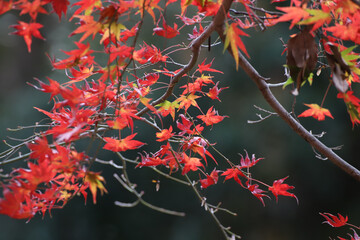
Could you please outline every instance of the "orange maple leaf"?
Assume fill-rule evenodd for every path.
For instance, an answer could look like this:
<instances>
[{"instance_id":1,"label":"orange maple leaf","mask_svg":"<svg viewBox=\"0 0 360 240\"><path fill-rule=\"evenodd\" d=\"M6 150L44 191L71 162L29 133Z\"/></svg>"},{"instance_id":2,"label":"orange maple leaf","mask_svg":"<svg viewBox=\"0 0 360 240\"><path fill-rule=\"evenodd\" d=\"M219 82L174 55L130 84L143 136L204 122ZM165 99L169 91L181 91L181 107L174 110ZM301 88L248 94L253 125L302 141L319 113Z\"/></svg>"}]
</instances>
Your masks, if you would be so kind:
<instances>
[{"instance_id":1,"label":"orange maple leaf","mask_svg":"<svg viewBox=\"0 0 360 240\"><path fill-rule=\"evenodd\" d=\"M202 163L201 164L201 159L192 157L188 157L184 152L183 155L182 163L184 163L184 165L182 173L183 175L187 173L191 170L193 171L197 171L198 169L198 167L204 167Z\"/></svg>"},{"instance_id":2,"label":"orange maple leaf","mask_svg":"<svg viewBox=\"0 0 360 240\"><path fill-rule=\"evenodd\" d=\"M226 22L226 27L225 32L226 36L224 46L224 52L228 47L230 43L230 46L236 63L236 67L238 70L239 58L238 48L243 52L247 55L246 56L250 58L249 54L248 54L245 46L240 37L241 36L250 36L237 27L240 24L237 22L238 23L233 23L229 26Z\"/></svg>"},{"instance_id":3,"label":"orange maple leaf","mask_svg":"<svg viewBox=\"0 0 360 240\"><path fill-rule=\"evenodd\" d=\"M312 117L320 121L321 121L325 120L325 116L327 116L331 118L333 118L333 117L328 109L320 107L318 104L303 104L309 107L310 109L307 110L300 114L298 117Z\"/></svg>"},{"instance_id":4,"label":"orange maple leaf","mask_svg":"<svg viewBox=\"0 0 360 240\"><path fill-rule=\"evenodd\" d=\"M214 107L213 106L207 111L206 115L198 115L197 118L201 119L207 126L215 124L220 122L227 116L219 116L216 110L212 108Z\"/></svg>"},{"instance_id":5,"label":"orange maple leaf","mask_svg":"<svg viewBox=\"0 0 360 240\"><path fill-rule=\"evenodd\" d=\"M84 182L87 184L89 184L89 187L93 197L93 203L96 204L97 189L99 189L101 193L102 196L104 192L107 193L107 191L104 186L102 182L105 182L104 178L98 173L92 172L87 172L85 178Z\"/></svg>"},{"instance_id":6,"label":"orange maple leaf","mask_svg":"<svg viewBox=\"0 0 360 240\"><path fill-rule=\"evenodd\" d=\"M136 140L131 140L136 136L136 132L135 134L130 135L123 139L120 139L120 140L108 137L104 137L104 139L106 142L106 143L103 148L111 151L118 152L136 149L144 145L145 144L141 142Z\"/></svg>"},{"instance_id":7,"label":"orange maple leaf","mask_svg":"<svg viewBox=\"0 0 360 240\"><path fill-rule=\"evenodd\" d=\"M184 108L185 108L185 113L187 110L191 105L199 108L199 107L195 99L199 98L201 96L193 95L195 94L190 94L185 96L183 95L181 96L177 99L175 100L179 102L179 109Z\"/></svg>"},{"instance_id":8,"label":"orange maple leaf","mask_svg":"<svg viewBox=\"0 0 360 240\"><path fill-rule=\"evenodd\" d=\"M164 129L160 132L156 133L156 137L159 138L155 141L162 142L160 141L165 141L171 138L174 134L175 133L172 133L173 128L172 127L171 125L169 128L170 129Z\"/></svg>"},{"instance_id":9,"label":"orange maple leaf","mask_svg":"<svg viewBox=\"0 0 360 240\"><path fill-rule=\"evenodd\" d=\"M307 10L301 7L277 7L277 9L282 11L286 13L271 23L276 24L280 22L284 22L291 21L291 24L289 28L290 29L297 23L301 20L310 17L310 13L306 11Z\"/></svg>"},{"instance_id":10,"label":"orange maple leaf","mask_svg":"<svg viewBox=\"0 0 360 240\"><path fill-rule=\"evenodd\" d=\"M91 35L92 34L94 40L95 35L100 31L102 30L102 24L94 20L94 17L90 15L89 16L85 15L84 16L80 15L76 15L73 17L79 18L81 23L81 25L68 36L70 37L76 34L83 33L82 37L80 38L79 42L81 42Z\"/></svg>"}]
</instances>

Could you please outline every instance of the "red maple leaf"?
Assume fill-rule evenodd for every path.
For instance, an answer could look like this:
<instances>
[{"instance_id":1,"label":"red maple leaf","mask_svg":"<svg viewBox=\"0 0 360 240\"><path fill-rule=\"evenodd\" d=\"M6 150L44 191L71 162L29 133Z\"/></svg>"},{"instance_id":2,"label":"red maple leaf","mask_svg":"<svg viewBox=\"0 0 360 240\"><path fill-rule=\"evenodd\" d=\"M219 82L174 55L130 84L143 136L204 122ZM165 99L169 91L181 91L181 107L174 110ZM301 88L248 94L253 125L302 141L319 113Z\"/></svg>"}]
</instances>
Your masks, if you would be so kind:
<instances>
[{"instance_id":1,"label":"red maple leaf","mask_svg":"<svg viewBox=\"0 0 360 240\"><path fill-rule=\"evenodd\" d=\"M261 201L264 207L265 207L265 205L263 197L266 197L271 198L268 195L264 194L265 191L261 189L260 189L258 184L253 184L251 185L248 180L246 183L246 185L248 190L256 197Z\"/></svg>"},{"instance_id":2,"label":"red maple leaf","mask_svg":"<svg viewBox=\"0 0 360 240\"><path fill-rule=\"evenodd\" d=\"M136 149L144 145L145 144L141 142L136 140L132 140L136 135L136 133L123 138L125 139L120 139L120 140L108 137L104 137L104 139L106 142L106 143L103 148L111 151L118 152Z\"/></svg>"},{"instance_id":3,"label":"red maple leaf","mask_svg":"<svg viewBox=\"0 0 360 240\"><path fill-rule=\"evenodd\" d=\"M71 3L67 0L51 0L52 6L55 12L58 16L61 21L61 18L63 12L65 17L66 16L68 5Z\"/></svg>"},{"instance_id":4,"label":"red maple leaf","mask_svg":"<svg viewBox=\"0 0 360 240\"><path fill-rule=\"evenodd\" d=\"M182 132L179 134L184 134L186 133L192 135L197 135L203 131L204 127L199 124L194 127L194 129L191 129L191 128L193 125L192 121L188 120L183 114L180 114L179 116L181 120L181 123L178 119L177 122L177 126Z\"/></svg>"},{"instance_id":5,"label":"red maple leaf","mask_svg":"<svg viewBox=\"0 0 360 240\"><path fill-rule=\"evenodd\" d=\"M320 107L318 104L303 104L309 107L310 109L307 110L300 114L298 117L312 117L320 121L321 121L325 120L325 116L327 116L331 118L333 118L333 117L328 109Z\"/></svg>"},{"instance_id":6,"label":"red maple leaf","mask_svg":"<svg viewBox=\"0 0 360 240\"><path fill-rule=\"evenodd\" d=\"M163 164L163 160L159 157L158 156L154 156L150 157L147 153L145 156L141 155L141 162L135 167L152 166L156 166L161 165Z\"/></svg>"},{"instance_id":7,"label":"red maple leaf","mask_svg":"<svg viewBox=\"0 0 360 240\"><path fill-rule=\"evenodd\" d=\"M210 152L206 150L207 145L208 145L206 141L203 138L195 136L196 137L194 137L187 141L184 141L183 146L183 148L187 150L189 149L195 153L198 153L205 161L207 165L207 162L206 155L212 158L215 163L217 164L216 160L215 159L211 154Z\"/></svg>"},{"instance_id":8,"label":"red maple leaf","mask_svg":"<svg viewBox=\"0 0 360 240\"><path fill-rule=\"evenodd\" d=\"M279 22L284 22L291 21L290 29L297 23L301 20L304 19L308 18L310 15L306 10L301 7L277 7L277 9L282 11L286 13L277 19L272 22L275 24Z\"/></svg>"},{"instance_id":9,"label":"red maple leaf","mask_svg":"<svg viewBox=\"0 0 360 240\"><path fill-rule=\"evenodd\" d=\"M335 227L340 227L346 225L346 224L348 220L348 216L344 217L340 214L338 212L338 217L329 213L319 213L320 215L324 217L327 221L322 222L324 223L328 223L330 226Z\"/></svg>"},{"instance_id":10,"label":"red maple leaf","mask_svg":"<svg viewBox=\"0 0 360 240\"><path fill-rule=\"evenodd\" d=\"M27 46L28 50L28 52L32 52L31 51L32 35L33 36L40 39L44 39L41 35L39 31L39 29L43 27L43 25L39 23L34 22L30 23L27 23L22 21L18 21L18 25L14 25L10 26L12 27L18 30L18 31L13 32L12 34L18 35L23 37Z\"/></svg>"},{"instance_id":11,"label":"red maple leaf","mask_svg":"<svg viewBox=\"0 0 360 240\"><path fill-rule=\"evenodd\" d=\"M24 196L24 194L19 187L17 187L11 191L10 189L6 188L3 189L3 198L0 199L0 214L4 214L16 219L24 219L33 217L35 215L35 211L33 211L32 205L30 200L29 198Z\"/></svg>"},{"instance_id":12,"label":"red maple leaf","mask_svg":"<svg viewBox=\"0 0 360 240\"><path fill-rule=\"evenodd\" d=\"M295 188L294 186L290 186L287 184L282 183L289 177L285 177L285 178L277 180L274 181L272 186L271 186L268 188L273 194L276 198L276 200L277 202L278 198L279 195L288 196L295 198L297 201L298 204L298 200L296 196L292 193L287 192L287 191Z\"/></svg>"},{"instance_id":13,"label":"red maple leaf","mask_svg":"<svg viewBox=\"0 0 360 240\"><path fill-rule=\"evenodd\" d=\"M13 1L11 0L9 1L0 1L0 15L1 15L10 10L11 10L13 3Z\"/></svg>"},{"instance_id":14,"label":"red maple leaf","mask_svg":"<svg viewBox=\"0 0 360 240\"><path fill-rule=\"evenodd\" d=\"M246 154L245 159L240 153L241 158L240 163L240 169L253 167L254 166L261 160L263 160L263 158L259 158L257 159L255 158L255 154L253 154L251 160L250 159L247 152L245 150Z\"/></svg>"},{"instance_id":15,"label":"red maple leaf","mask_svg":"<svg viewBox=\"0 0 360 240\"><path fill-rule=\"evenodd\" d=\"M206 64L205 65L206 58L202 63L198 65L198 67L197 71L199 71L201 73L206 71L209 72L215 72L222 73L222 74L224 73L220 71L215 69L212 69L211 66L214 60L214 58L210 63Z\"/></svg>"},{"instance_id":16,"label":"red maple leaf","mask_svg":"<svg viewBox=\"0 0 360 240\"><path fill-rule=\"evenodd\" d=\"M226 176L225 179L225 181L232 178L243 187L244 187L244 186L241 181L239 177L239 176L242 177L246 177L244 173L236 167L231 168L227 169L223 174L222 172L222 176Z\"/></svg>"},{"instance_id":17,"label":"red maple leaf","mask_svg":"<svg viewBox=\"0 0 360 240\"><path fill-rule=\"evenodd\" d=\"M62 61L55 62L55 60L51 60L52 64L55 69L64 69L79 65L93 65L94 63L94 57L90 56L90 54L94 52L90 49L90 45L89 43L85 44L83 44L79 42L75 42L76 46L77 45L78 49L73 50L66 52L68 51L62 51L66 54L70 56L66 59L60 60Z\"/></svg>"},{"instance_id":18,"label":"red maple leaf","mask_svg":"<svg viewBox=\"0 0 360 240\"><path fill-rule=\"evenodd\" d=\"M25 1L20 5L19 6L20 10L21 9L20 15L27 14L29 14L32 19L35 20L36 20L38 13L48 14L47 13L47 12L42 6L48 3L46 1L36 0L32 1L34 2Z\"/></svg>"},{"instance_id":19,"label":"red maple leaf","mask_svg":"<svg viewBox=\"0 0 360 240\"><path fill-rule=\"evenodd\" d=\"M40 88L36 86L29 83L28 84L39 90L43 92L50 93L51 93L50 99L51 99L56 95L60 93L60 86L59 82L53 80L47 77L48 81L49 81L49 85L47 85L38 79L36 77L35 80L39 82L40 86Z\"/></svg>"},{"instance_id":20,"label":"red maple leaf","mask_svg":"<svg viewBox=\"0 0 360 240\"><path fill-rule=\"evenodd\" d=\"M216 99L220 101L221 101L218 96L221 91L228 88L229 87L221 88L219 90L218 85L219 82L217 82L214 87L210 88L208 93L205 94L212 99Z\"/></svg>"},{"instance_id":21,"label":"red maple leaf","mask_svg":"<svg viewBox=\"0 0 360 240\"><path fill-rule=\"evenodd\" d=\"M179 31L177 29L177 24L175 23L173 28L167 25L165 21L163 21L163 26L162 28L158 26L152 30L157 35L167 38L172 38L178 35L179 33Z\"/></svg>"},{"instance_id":22,"label":"red maple leaf","mask_svg":"<svg viewBox=\"0 0 360 240\"><path fill-rule=\"evenodd\" d=\"M207 126L215 124L221 122L226 116L219 116L216 110L212 108L214 107L213 106L207 111L206 115L198 115L197 118L201 119Z\"/></svg>"},{"instance_id":23,"label":"red maple leaf","mask_svg":"<svg viewBox=\"0 0 360 240\"><path fill-rule=\"evenodd\" d=\"M205 189L206 188L217 183L218 179L218 174L219 170L214 169L209 176L207 173L206 177L207 175L206 179L200 179L201 188Z\"/></svg>"},{"instance_id":24,"label":"red maple leaf","mask_svg":"<svg viewBox=\"0 0 360 240\"><path fill-rule=\"evenodd\" d=\"M171 125L169 128L170 129L164 129L160 132L156 133L156 137L159 138L155 141L162 142L160 141L165 141L171 138L174 134L175 133L172 133L173 128L172 127Z\"/></svg>"},{"instance_id":25,"label":"red maple leaf","mask_svg":"<svg viewBox=\"0 0 360 240\"><path fill-rule=\"evenodd\" d=\"M203 164L201 163L201 159L193 157L189 157L184 153L183 152L182 159L181 163L184 163L183 171L182 172L183 175L187 173L191 170L193 171L197 171L199 166L204 168Z\"/></svg>"}]
</instances>

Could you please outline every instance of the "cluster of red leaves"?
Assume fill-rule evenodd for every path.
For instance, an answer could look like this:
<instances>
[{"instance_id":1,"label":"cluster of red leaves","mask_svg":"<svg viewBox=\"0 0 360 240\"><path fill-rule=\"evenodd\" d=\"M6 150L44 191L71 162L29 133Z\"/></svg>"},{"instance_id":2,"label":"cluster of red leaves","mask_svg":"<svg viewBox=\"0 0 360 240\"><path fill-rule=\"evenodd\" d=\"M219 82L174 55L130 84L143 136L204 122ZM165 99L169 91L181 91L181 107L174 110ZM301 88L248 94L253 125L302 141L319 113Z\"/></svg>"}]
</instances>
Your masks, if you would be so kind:
<instances>
[{"instance_id":1,"label":"cluster of red leaves","mask_svg":"<svg viewBox=\"0 0 360 240\"><path fill-rule=\"evenodd\" d=\"M348 223L348 218L347 216L345 217L340 214L338 214L338 216L328 213L318 213L322 216L327 220L322 223L326 223L335 228L345 226L347 225L352 227L353 234L347 234L350 236L350 240L359 240L360 238L356 231L353 228L359 229L360 229L360 227L356 226L352 224ZM348 240L344 238L338 236L338 239L341 240Z\"/></svg>"},{"instance_id":2,"label":"cluster of red leaves","mask_svg":"<svg viewBox=\"0 0 360 240\"><path fill-rule=\"evenodd\" d=\"M189 36L189 42L200 36L204 32L203 19L213 16L219 11L221 1L217 2L196 0L180 1L182 27L163 18L159 0L119 1L80 0L71 5L76 10L69 20L77 20L77 27L70 35L79 37L75 48L69 51L63 51L67 56L63 59L50 58L53 69L65 71L68 80L63 83L48 78L48 84L38 80L39 86L33 86L41 91L49 94L55 106L49 111L36 108L50 119L49 129L38 134L44 136L27 145L30 151L27 169L15 169L7 182L3 184L3 196L0 200L0 213L16 218L30 218L39 211L43 213L62 206L78 192L87 197L86 190L90 189L95 204L97 191L105 192L104 179L99 173L91 172L89 168L93 163L93 158L74 150L76 141L88 137L97 138L104 142L103 149L116 153L137 150L146 144L150 144L151 139L141 141L134 139L141 136L134 125L134 121L145 121L151 125L151 121L142 116L141 112L145 109L150 120L157 119L161 122L161 129L154 124L158 132L154 134L153 140L162 144L156 153L144 152L137 167L150 167L165 166L171 174L177 171L184 175L194 172L202 174L197 182L204 189L218 183L220 177L224 177L224 181L234 179L242 187L247 189L265 205L263 197L270 197L259 186L264 186L277 198L281 195L297 199L295 195L287 191L295 188L284 183L286 178L275 180L271 186L251 177L250 169L262 159L242 155L238 166L230 163L230 167L224 170L214 169L208 174L207 166L218 162L210 152L212 144L201 135L204 129L224 121L226 116L221 116L213 105L204 111L199 104L199 99L220 100L219 95L224 88L219 88L219 82L214 82L210 73L223 73L212 67L212 62L203 61L190 73L184 74L188 81L178 87L183 93L164 99L158 104L153 104L152 98L158 96L158 92L170 83L183 70L176 64L169 66L172 61L170 49L162 50L154 44L148 43L138 44L137 38L144 14L149 14L154 21L153 33L162 38L177 38L184 26L194 25L194 30ZM66 0L21 0L13 2L0 1L0 15L12 10L30 15L30 23L18 22L15 34L23 37L30 53L33 37L43 39L40 29L44 26L36 21L39 14L48 14L46 5L50 4L60 20L62 15L67 13L70 2ZM256 25L255 15L250 8L254 1L242 0L238 2L244 6L249 17L244 23L230 16L227 20L225 32L225 48L230 47L234 55L238 67L238 50L249 56L241 37L249 35L242 30ZM94 50L90 42L85 42L90 36L93 42L98 39L104 51ZM185 17L186 9L193 4L198 10L193 17ZM171 115L172 121L169 127L163 127L163 119ZM137 21L128 21L134 10L137 15ZM151 73L140 71L147 67L152 67ZM141 67L130 70L130 64ZM170 0L165 5L171 4L178 1ZM108 58L105 63L100 62L104 57ZM212 158L211 164L206 160ZM274 24L268 21L267 26ZM196 115L191 117L188 112ZM173 147L177 143L177 150ZM157 17L159 11L161 17Z\"/></svg>"},{"instance_id":3,"label":"cluster of red leaves","mask_svg":"<svg viewBox=\"0 0 360 240\"><path fill-rule=\"evenodd\" d=\"M51 146L45 137L41 138L37 138L33 143L29 143L28 147L31 151L30 157L34 162L28 161L28 169L21 168L15 169L11 174L12 177L7 185L3 185L3 197L0 201L0 213L5 214L13 218L31 218L38 212L45 214L46 211L55 208L62 207L67 201L78 193L82 194L86 201L87 194L85 190L90 187L95 203L97 187L101 192L106 191L101 182L104 181L98 173L87 171L85 167L88 162L88 158L83 153L79 153L72 148L58 145Z\"/></svg>"}]
</instances>

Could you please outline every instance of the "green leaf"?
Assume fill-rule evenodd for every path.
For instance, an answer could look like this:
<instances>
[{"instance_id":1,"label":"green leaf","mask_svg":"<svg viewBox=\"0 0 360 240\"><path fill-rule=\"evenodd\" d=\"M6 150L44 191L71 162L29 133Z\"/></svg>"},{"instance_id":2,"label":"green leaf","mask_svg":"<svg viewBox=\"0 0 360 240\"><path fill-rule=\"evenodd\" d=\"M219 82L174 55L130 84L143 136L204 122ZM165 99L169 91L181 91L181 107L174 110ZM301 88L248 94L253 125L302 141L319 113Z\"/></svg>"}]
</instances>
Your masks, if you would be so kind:
<instances>
[{"instance_id":1,"label":"green leaf","mask_svg":"<svg viewBox=\"0 0 360 240\"><path fill-rule=\"evenodd\" d=\"M285 83L282 88L285 89L286 87L287 86L295 82L293 80L290 76L290 79L289 77Z\"/></svg>"}]
</instances>

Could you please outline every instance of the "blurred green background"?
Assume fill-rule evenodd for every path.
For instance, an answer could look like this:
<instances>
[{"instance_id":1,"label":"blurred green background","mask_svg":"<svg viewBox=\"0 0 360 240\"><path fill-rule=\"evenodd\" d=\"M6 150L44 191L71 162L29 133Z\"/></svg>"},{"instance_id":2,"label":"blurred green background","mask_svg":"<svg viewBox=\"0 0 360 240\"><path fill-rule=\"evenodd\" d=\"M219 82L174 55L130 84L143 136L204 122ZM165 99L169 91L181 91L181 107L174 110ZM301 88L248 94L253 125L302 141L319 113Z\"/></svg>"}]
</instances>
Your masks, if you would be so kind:
<instances>
[{"instance_id":1,"label":"blurred green background","mask_svg":"<svg viewBox=\"0 0 360 240\"><path fill-rule=\"evenodd\" d=\"M290 176L285 182L296 187L293 191L299 199L299 206L293 198L279 197L278 201L265 199L266 207L247 191L232 181L222 182L203 191L210 203L216 204L222 201L222 206L237 213L237 217L222 213L217 214L225 226L230 225L233 231L250 240L326 239L338 236L344 237L348 229L336 229L324 224L319 212L341 213L350 217L350 222L360 225L360 184L348 176L330 162L317 159L311 147L291 130L281 119L275 116L257 124L248 124L247 120L256 120L258 111L253 104L271 111L254 84L241 69L235 71L235 63L228 53L222 53L223 45L218 45L209 52L204 48L201 53L200 64L206 56L207 62L216 57L213 67L224 72L224 74L214 74L214 81L220 81L219 87L230 86L220 94L221 102L214 105L221 115L230 116L221 123L205 133L210 142L217 142L216 147L234 162L241 160L238 153L244 154L244 148L251 154L265 158L252 171L254 177L270 184L273 180ZM138 185L138 189L145 191L145 200L162 207L185 212L187 217L177 217L165 215L139 205L134 208L122 208L114 206L114 201L131 202L136 199L124 190L112 176L116 170L107 166L98 166L95 170L101 171L106 179L106 187L109 193L99 198L95 206L89 197L86 206L82 197L73 199L62 210L54 210L43 218L37 215L28 223L24 220L15 220L5 216L0 216L0 239L9 240L45 240L114 239L135 240L146 239L169 240L197 240L202 239L213 240L222 239L221 233L210 215L202 209L198 200L192 191L186 187L168 180L145 168L130 171L130 178ZM43 16L40 21L45 26L41 31L46 41L33 39L32 54L28 53L22 37L7 34L13 31L8 25L16 24L18 17L11 12L0 17L0 137L12 143L6 136L23 139L34 133L31 129L15 132L6 131L6 128L31 125L45 117L32 106L49 110L51 106L48 95L34 89L25 82L35 83L33 76L46 82L46 75L57 80L64 77L63 72L52 72L50 62L44 51L51 56L61 57L65 55L58 50L70 50L73 46L72 41L76 38L67 38L74 27L72 23L59 22L56 16ZM337 91L332 87L323 107L329 108L335 119L326 119L323 123L312 119L300 119L305 127L315 133L328 132L321 140L329 146L344 146L337 153L355 167L360 168L360 133L358 125L353 128L343 102L336 98ZM285 80L284 72L285 56L281 56L283 48L280 37L286 42L290 33L287 25L283 24L265 31L247 30L251 38L242 38L251 57L250 61L263 76L270 77L272 82L281 82ZM328 83L328 72L315 78L311 88L306 84L296 101L296 115L307 109L301 103L316 103L320 104ZM291 109L293 98L288 90L274 89L274 93L287 109ZM143 28L141 37L148 42L153 41L151 28ZM138 125L137 130L141 130L143 136L154 137L154 132ZM26 166L23 162L5 168L6 172L18 166ZM112 159L116 161L115 156L103 153L102 159ZM155 190L154 179L160 181L160 192ZM173 14L169 9L167 17L171 23ZM189 56L184 55L180 62L184 64ZM160 49L163 44L170 45L172 41L159 43ZM206 109L215 103L203 103ZM191 31L191 26L181 32ZM0 150L7 149L3 143ZM136 157L137 152L129 157ZM145 20L152 21L150 17Z\"/></svg>"}]
</instances>

